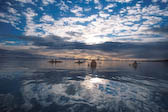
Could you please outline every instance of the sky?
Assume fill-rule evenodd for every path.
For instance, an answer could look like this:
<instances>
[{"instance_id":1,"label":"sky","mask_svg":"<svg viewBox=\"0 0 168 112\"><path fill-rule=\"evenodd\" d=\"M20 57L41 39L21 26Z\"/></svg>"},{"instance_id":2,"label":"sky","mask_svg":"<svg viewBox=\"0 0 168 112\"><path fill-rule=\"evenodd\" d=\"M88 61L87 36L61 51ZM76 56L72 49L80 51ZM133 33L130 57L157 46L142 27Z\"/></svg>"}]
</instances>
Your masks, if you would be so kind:
<instances>
[{"instance_id":1,"label":"sky","mask_svg":"<svg viewBox=\"0 0 168 112\"><path fill-rule=\"evenodd\" d=\"M167 59L168 57L168 0L0 0L0 49L2 49L27 52L33 54L37 54L49 56L65 57L80 58L78 57L91 58L95 58L100 57L108 59L110 58L117 59L131 58L152 59Z\"/></svg>"}]
</instances>

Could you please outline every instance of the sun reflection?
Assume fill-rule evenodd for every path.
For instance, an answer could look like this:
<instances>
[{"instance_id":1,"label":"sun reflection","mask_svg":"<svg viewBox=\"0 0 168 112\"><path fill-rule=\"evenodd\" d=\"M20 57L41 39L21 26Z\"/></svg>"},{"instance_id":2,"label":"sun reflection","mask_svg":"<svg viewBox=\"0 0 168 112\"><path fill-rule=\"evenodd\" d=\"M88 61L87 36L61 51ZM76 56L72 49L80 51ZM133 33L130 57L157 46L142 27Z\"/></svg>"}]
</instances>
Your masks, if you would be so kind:
<instances>
[{"instance_id":1,"label":"sun reflection","mask_svg":"<svg viewBox=\"0 0 168 112\"><path fill-rule=\"evenodd\" d=\"M104 85L108 83L108 80L102 79L103 78L94 77L86 76L85 79L81 84L82 85L86 88L89 89L91 89L99 87L100 84L103 84Z\"/></svg>"},{"instance_id":2,"label":"sun reflection","mask_svg":"<svg viewBox=\"0 0 168 112\"><path fill-rule=\"evenodd\" d=\"M103 79L97 78L98 77L94 78L91 78L90 81L92 83L98 83L102 84L103 83Z\"/></svg>"}]
</instances>

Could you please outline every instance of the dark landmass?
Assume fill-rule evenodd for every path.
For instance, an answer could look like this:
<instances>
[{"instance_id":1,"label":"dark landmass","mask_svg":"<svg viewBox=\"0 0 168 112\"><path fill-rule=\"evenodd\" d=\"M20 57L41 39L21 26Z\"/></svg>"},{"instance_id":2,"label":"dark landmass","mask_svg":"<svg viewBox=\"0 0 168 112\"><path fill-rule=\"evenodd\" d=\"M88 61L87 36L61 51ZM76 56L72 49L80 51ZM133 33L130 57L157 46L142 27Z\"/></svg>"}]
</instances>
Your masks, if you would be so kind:
<instances>
[{"instance_id":1,"label":"dark landmass","mask_svg":"<svg viewBox=\"0 0 168 112\"><path fill-rule=\"evenodd\" d=\"M150 59L152 60L148 59L143 60L139 59L135 60L126 59L124 60L104 60L107 61L126 61L135 62L133 61L142 62L168 62L168 59Z\"/></svg>"},{"instance_id":2,"label":"dark landmass","mask_svg":"<svg viewBox=\"0 0 168 112\"><path fill-rule=\"evenodd\" d=\"M137 62L168 62L168 59L163 59L165 60L141 60Z\"/></svg>"},{"instance_id":3,"label":"dark landmass","mask_svg":"<svg viewBox=\"0 0 168 112\"><path fill-rule=\"evenodd\" d=\"M35 54L33 54L22 51L16 51L10 50L0 49L0 58L25 58L38 59L44 58L46 57L41 55Z\"/></svg>"},{"instance_id":4,"label":"dark landmass","mask_svg":"<svg viewBox=\"0 0 168 112\"><path fill-rule=\"evenodd\" d=\"M25 59L51 59L66 60L84 60L82 61L87 60L92 60L90 59L78 58L78 59L67 57L61 57L45 56L43 55L33 54L26 52L17 50L17 51L12 50L0 49L0 58L6 58L10 59L10 58ZM104 60L98 59L95 61L127 61L134 62L132 61L143 62L168 62L168 59L129 59L113 60Z\"/></svg>"}]
</instances>

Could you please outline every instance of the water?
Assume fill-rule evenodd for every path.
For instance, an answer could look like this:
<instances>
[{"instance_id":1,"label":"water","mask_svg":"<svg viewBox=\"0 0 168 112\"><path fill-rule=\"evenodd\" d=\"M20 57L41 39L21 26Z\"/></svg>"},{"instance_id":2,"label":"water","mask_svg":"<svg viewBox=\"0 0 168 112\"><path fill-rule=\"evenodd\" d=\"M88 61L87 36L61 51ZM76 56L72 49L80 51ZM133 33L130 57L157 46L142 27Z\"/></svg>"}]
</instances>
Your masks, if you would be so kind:
<instances>
[{"instance_id":1,"label":"water","mask_svg":"<svg viewBox=\"0 0 168 112\"><path fill-rule=\"evenodd\" d=\"M139 63L137 67L128 66L132 62L108 61L101 61L97 62L97 67L93 68L89 67L88 62L81 64L77 64L72 60L63 61L63 63L52 64L47 62L47 60L23 59L1 59L0 62L0 112L168 112L168 63L154 62L143 62Z\"/></svg>"}]
</instances>

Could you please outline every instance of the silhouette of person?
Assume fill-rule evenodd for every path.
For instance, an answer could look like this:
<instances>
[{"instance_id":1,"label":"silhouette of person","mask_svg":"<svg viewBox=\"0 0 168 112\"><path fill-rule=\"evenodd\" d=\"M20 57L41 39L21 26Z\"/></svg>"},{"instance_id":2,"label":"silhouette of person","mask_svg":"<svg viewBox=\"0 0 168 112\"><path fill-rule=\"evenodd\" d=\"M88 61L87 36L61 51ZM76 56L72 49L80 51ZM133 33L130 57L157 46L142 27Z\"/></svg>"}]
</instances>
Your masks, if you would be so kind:
<instances>
[{"instance_id":1,"label":"silhouette of person","mask_svg":"<svg viewBox=\"0 0 168 112\"><path fill-rule=\"evenodd\" d=\"M138 66L137 62L135 60L134 63L133 62L132 67L136 70Z\"/></svg>"},{"instance_id":2,"label":"silhouette of person","mask_svg":"<svg viewBox=\"0 0 168 112\"><path fill-rule=\"evenodd\" d=\"M96 68L97 64L95 60L92 60L90 66L92 70L92 74Z\"/></svg>"}]
</instances>

